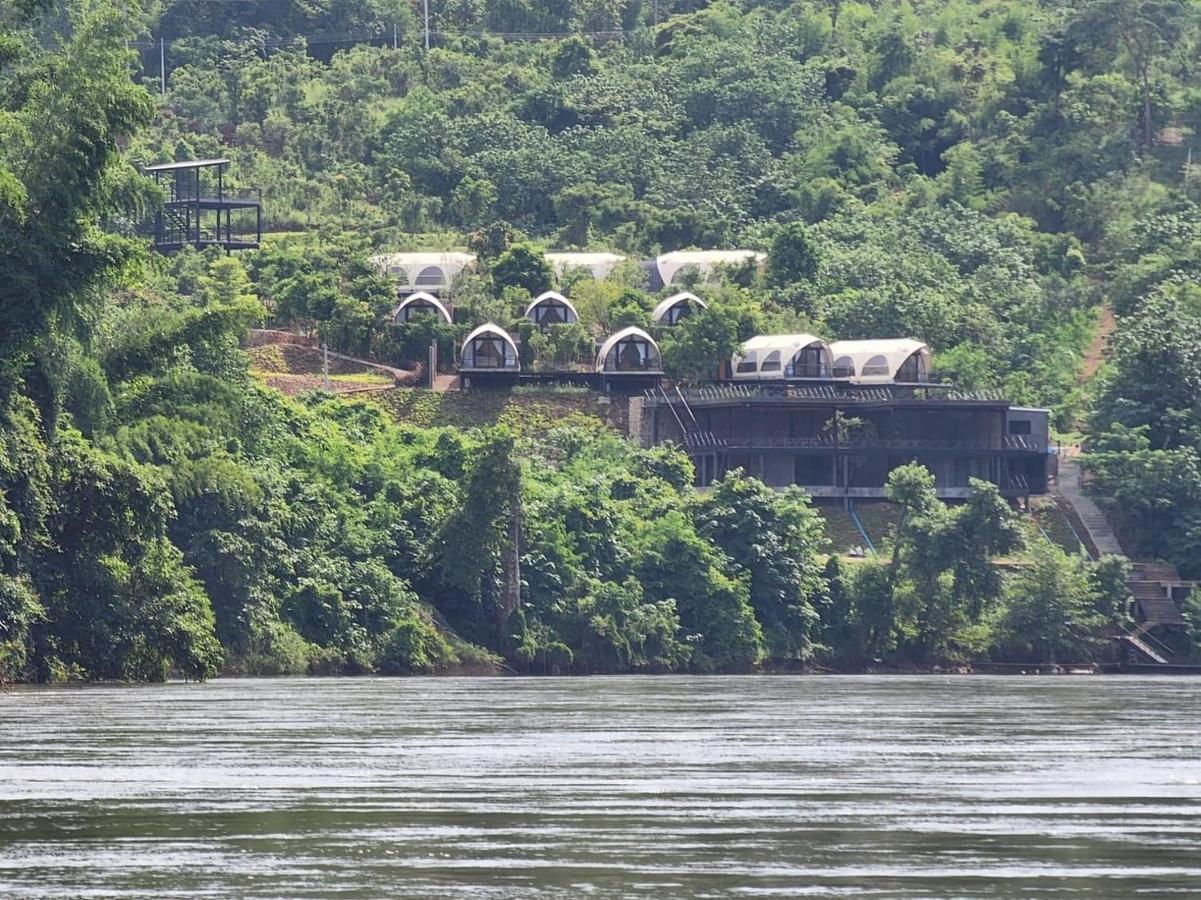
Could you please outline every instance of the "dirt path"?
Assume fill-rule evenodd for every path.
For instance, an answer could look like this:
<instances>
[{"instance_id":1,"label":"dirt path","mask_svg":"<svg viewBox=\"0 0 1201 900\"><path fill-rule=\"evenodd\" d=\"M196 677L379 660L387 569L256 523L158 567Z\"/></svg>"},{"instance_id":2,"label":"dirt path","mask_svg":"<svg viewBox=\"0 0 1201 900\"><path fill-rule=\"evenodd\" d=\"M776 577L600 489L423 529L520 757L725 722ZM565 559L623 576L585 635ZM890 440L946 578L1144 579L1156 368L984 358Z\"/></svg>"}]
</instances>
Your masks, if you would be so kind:
<instances>
[{"instance_id":1,"label":"dirt path","mask_svg":"<svg viewBox=\"0 0 1201 900\"><path fill-rule=\"evenodd\" d=\"M348 362L389 375L392 379L394 386L412 386L419 376L418 372L399 368L373 361L331 351L327 355L332 359L336 359ZM267 329L251 329L251 346L276 343L291 344L313 350L321 350L314 339L289 332ZM348 393L375 390L380 390L379 386L344 391Z\"/></svg>"},{"instance_id":2,"label":"dirt path","mask_svg":"<svg viewBox=\"0 0 1201 900\"><path fill-rule=\"evenodd\" d=\"M1109 337L1116 328L1116 320L1111 306L1106 302L1102 307L1094 336L1086 351L1078 377L1078 383L1085 383L1093 377L1106 357Z\"/></svg>"}]
</instances>

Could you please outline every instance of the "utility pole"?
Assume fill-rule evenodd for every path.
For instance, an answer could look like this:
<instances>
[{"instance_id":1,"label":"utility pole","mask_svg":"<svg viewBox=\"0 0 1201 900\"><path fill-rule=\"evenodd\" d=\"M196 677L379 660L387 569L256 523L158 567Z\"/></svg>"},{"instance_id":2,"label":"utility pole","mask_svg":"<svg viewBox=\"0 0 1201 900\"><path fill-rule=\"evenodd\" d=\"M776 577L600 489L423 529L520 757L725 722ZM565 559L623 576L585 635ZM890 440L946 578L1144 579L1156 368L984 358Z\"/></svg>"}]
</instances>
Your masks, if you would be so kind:
<instances>
[{"instance_id":1,"label":"utility pole","mask_svg":"<svg viewBox=\"0 0 1201 900\"><path fill-rule=\"evenodd\" d=\"M424 14L424 49L428 52L430 48L429 6L429 0L423 0Z\"/></svg>"},{"instance_id":2,"label":"utility pole","mask_svg":"<svg viewBox=\"0 0 1201 900\"><path fill-rule=\"evenodd\" d=\"M329 391L331 387L329 372L329 359L327 341L323 339L322 344L322 363L323 383L325 390Z\"/></svg>"},{"instance_id":3,"label":"utility pole","mask_svg":"<svg viewBox=\"0 0 1201 900\"><path fill-rule=\"evenodd\" d=\"M165 39L160 36L160 93L165 96L166 86L165 57Z\"/></svg>"},{"instance_id":4,"label":"utility pole","mask_svg":"<svg viewBox=\"0 0 1201 900\"><path fill-rule=\"evenodd\" d=\"M659 9L658 0L654 0L653 7L653 23L656 28L659 20Z\"/></svg>"},{"instance_id":5,"label":"utility pole","mask_svg":"<svg viewBox=\"0 0 1201 900\"><path fill-rule=\"evenodd\" d=\"M397 26L394 21L392 24L392 48L394 51L398 49L397 30Z\"/></svg>"}]
</instances>

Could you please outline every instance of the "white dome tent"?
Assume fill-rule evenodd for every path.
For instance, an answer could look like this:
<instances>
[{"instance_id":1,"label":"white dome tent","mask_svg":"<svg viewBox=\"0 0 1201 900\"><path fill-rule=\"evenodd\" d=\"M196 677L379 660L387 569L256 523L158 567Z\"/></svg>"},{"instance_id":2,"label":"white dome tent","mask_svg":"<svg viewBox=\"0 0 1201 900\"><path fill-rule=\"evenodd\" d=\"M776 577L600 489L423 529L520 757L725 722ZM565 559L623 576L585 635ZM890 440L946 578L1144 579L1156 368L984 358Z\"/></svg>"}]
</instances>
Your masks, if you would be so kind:
<instances>
[{"instance_id":1,"label":"white dome tent","mask_svg":"<svg viewBox=\"0 0 1201 900\"><path fill-rule=\"evenodd\" d=\"M652 319L656 324L669 325L676 325L683 319L693 314L694 308L707 309L707 305L704 300L691 292L683 291L671 295L660 302L655 308L652 314Z\"/></svg>"},{"instance_id":2,"label":"white dome tent","mask_svg":"<svg viewBox=\"0 0 1201 900\"><path fill-rule=\"evenodd\" d=\"M575 307L567 297L555 291L546 291L535 298L530 302L525 311L524 316L542 328L558 324L573 324L579 322L579 315Z\"/></svg>"},{"instance_id":3,"label":"white dome tent","mask_svg":"<svg viewBox=\"0 0 1201 900\"><path fill-rule=\"evenodd\" d=\"M592 278L599 281L607 277L615 267L627 258L622 255L605 252L548 252L544 254L546 259L560 279L571 269L585 269L590 273Z\"/></svg>"},{"instance_id":4,"label":"white dome tent","mask_svg":"<svg viewBox=\"0 0 1201 900\"><path fill-rule=\"evenodd\" d=\"M766 262L766 255L752 250L711 250L707 251L674 251L659 256L654 262L659 278L664 286L670 286L684 269L695 269L705 281L709 280L719 267L735 266L753 259L758 266Z\"/></svg>"},{"instance_id":5,"label":"white dome tent","mask_svg":"<svg viewBox=\"0 0 1201 900\"><path fill-rule=\"evenodd\" d=\"M762 335L751 338L742 345L741 352L732 359L731 364L734 379L740 381L752 381L794 379L827 379L832 377L832 361L831 350L824 340L812 334L792 334L788 335Z\"/></svg>"},{"instance_id":6,"label":"white dome tent","mask_svg":"<svg viewBox=\"0 0 1201 900\"><path fill-rule=\"evenodd\" d=\"M515 373L520 371L520 365L518 349L511 336L498 326L492 323L487 323L480 326L467 335L462 345L460 356L459 369L463 372L506 372Z\"/></svg>"},{"instance_id":7,"label":"white dome tent","mask_svg":"<svg viewBox=\"0 0 1201 900\"><path fill-rule=\"evenodd\" d=\"M459 252L402 252L379 254L370 258L370 262L383 274L396 280L399 293L421 290L443 294L449 290L455 278L465 269L474 265L477 259L474 254Z\"/></svg>"},{"instance_id":8,"label":"white dome tent","mask_svg":"<svg viewBox=\"0 0 1201 900\"><path fill-rule=\"evenodd\" d=\"M834 368L840 372L849 369L848 375L854 381L860 383L928 383L931 358L931 351L925 343L912 339L901 338L895 339L846 340L833 342L829 348L834 357Z\"/></svg>"},{"instance_id":9,"label":"white dome tent","mask_svg":"<svg viewBox=\"0 0 1201 900\"><path fill-rule=\"evenodd\" d=\"M451 314L444 304L436 296L424 291L418 291L404 298L393 313L393 320L399 323L408 322L419 316L434 315L442 319L447 325L453 322Z\"/></svg>"},{"instance_id":10,"label":"white dome tent","mask_svg":"<svg viewBox=\"0 0 1201 900\"><path fill-rule=\"evenodd\" d=\"M630 326L615 333L605 340L598 353L596 363L596 372L606 375L623 374L658 375L663 373L662 361L658 345L649 334L637 327Z\"/></svg>"}]
</instances>

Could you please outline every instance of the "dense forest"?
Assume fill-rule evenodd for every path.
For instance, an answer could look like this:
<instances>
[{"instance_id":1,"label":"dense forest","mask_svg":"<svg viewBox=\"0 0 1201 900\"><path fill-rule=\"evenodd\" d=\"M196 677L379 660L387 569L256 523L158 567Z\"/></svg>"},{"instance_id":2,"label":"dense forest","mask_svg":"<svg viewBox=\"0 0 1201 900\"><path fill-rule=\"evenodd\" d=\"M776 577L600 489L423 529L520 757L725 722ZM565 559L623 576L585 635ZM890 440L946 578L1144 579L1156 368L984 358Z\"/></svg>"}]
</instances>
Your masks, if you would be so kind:
<instances>
[{"instance_id":1,"label":"dense forest","mask_svg":"<svg viewBox=\"0 0 1201 900\"><path fill-rule=\"evenodd\" d=\"M687 381L754 332L801 328L840 338L902 333L930 342L940 376L966 386L1001 386L1015 401L1050 405L1065 437L1085 440L1085 464L1129 547L1201 576L1201 237L1190 146L1201 117L1197 8L1192 2L1113 0L930 3L461 0L431 3L431 43L407 3L267 0L249 3L22 0L0 7L0 679L197 679L223 672L425 672L457 667L535 672L697 671L952 664L969 659L1085 661L1101 651L1100 630L1126 620L1128 593L1122 559L1086 562L1030 531L987 483L957 507L938 501L928 471L905 465L889 482L899 518L887 552L857 563L830 556L817 511L802 491L775 492L736 471L704 495L693 492L689 459L673 448L638 449L586 416L466 430L397 424L384 406L315 392L290 400L253 379L240 346L249 327L265 322L318 332L337 348L397 361L431 338L390 324L395 294L367 259L378 250L472 248L483 265L458 286L461 327L514 316L531 289L554 284L543 248L613 249L636 257L689 246L767 250L767 268L732 270L705 291L711 307L664 342L670 374ZM120 223L138 222L158 199L140 164L227 155L239 184L261 186L269 236L260 252L154 255ZM636 271L624 267L606 281L572 281L585 323L606 328L644 320L654 299ZM1117 314L1110 356L1094 379L1078 377L1104 309ZM1201 649L1201 603L1191 602L1192 641ZM1011 575L993 562L1020 556Z\"/></svg>"}]
</instances>

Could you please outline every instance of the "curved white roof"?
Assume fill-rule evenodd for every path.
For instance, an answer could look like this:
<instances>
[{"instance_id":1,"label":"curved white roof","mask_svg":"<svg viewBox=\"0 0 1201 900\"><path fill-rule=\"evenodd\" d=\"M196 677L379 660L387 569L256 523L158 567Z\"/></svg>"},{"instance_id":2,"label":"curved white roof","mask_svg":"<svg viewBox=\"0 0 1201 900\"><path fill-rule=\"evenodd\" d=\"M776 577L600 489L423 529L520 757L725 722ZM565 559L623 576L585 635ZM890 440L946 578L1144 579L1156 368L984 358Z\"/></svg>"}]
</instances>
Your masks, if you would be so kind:
<instances>
[{"instance_id":1,"label":"curved white roof","mask_svg":"<svg viewBox=\"0 0 1201 900\"><path fill-rule=\"evenodd\" d=\"M598 351L596 363L596 371L602 374L605 370L605 361L609 354L620 341L629 338L638 338L647 342L652 349L655 355L659 357L661 366L661 357L657 343L647 332L635 326L629 326L609 336L603 343Z\"/></svg>"},{"instance_id":2,"label":"curved white roof","mask_svg":"<svg viewBox=\"0 0 1201 900\"><path fill-rule=\"evenodd\" d=\"M675 251L661 255L656 260L656 267L664 285L671 284L677 273L685 267L695 267L705 279L710 275L716 266L728 266L740 264L750 258L760 262L766 260L765 254L750 250L713 250L711 251Z\"/></svg>"},{"instance_id":3,"label":"curved white roof","mask_svg":"<svg viewBox=\"0 0 1201 900\"><path fill-rule=\"evenodd\" d=\"M557 276L561 277L569 268L582 268L590 270L594 279L601 280L608 276L619 263L625 260L626 256L605 252L548 252L543 255L553 268Z\"/></svg>"},{"instance_id":4,"label":"curved white roof","mask_svg":"<svg viewBox=\"0 0 1201 900\"><path fill-rule=\"evenodd\" d=\"M398 305L393 314L394 319L398 318L404 309L415 302L424 302L436 308L447 324L452 323L452 317L449 311L437 297L425 291L418 291L409 295Z\"/></svg>"},{"instance_id":5,"label":"curved white roof","mask_svg":"<svg viewBox=\"0 0 1201 900\"><path fill-rule=\"evenodd\" d=\"M830 354L830 348L823 339L815 335L802 333L803 334L761 335L753 337L744 342L741 348L741 352L732 359L733 378L743 380L757 380L764 377L773 379L784 378L784 369L801 350L817 344L826 354ZM762 364L775 353L779 355L775 357L778 367L766 372L762 371ZM739 364L744 361L755 363L754 371L739 372Z\"/></svg>"},{"instance_id":6,"label":"curved white roof","mask_svg":"<svg viewBox=\"0 0 1201 900\"><path fill-rule=\"evenodd\" d=\"M844 357L849 357L855 373L854 380L868 382L894 382L898 370L914 353L920 353L928 363L931 353L927 344L913 339L894 339L843 340L830 343L830 350L836 362ZM865 375L864 368L869 366L869 372Z\"/></svg>"},{"instance_id":7,"label":"curved white roof","mask_svg":"<svg viewBox=\"0 0 1201 900\"><path fill-rule=\"evenodd\" d=\"M652 320L657 323L661 321L673 307L682 301L686 301L697 305L703 309L707 309L707 302L691 292L683 291L672 295L661 301L655 308L652 314Z\"/></svg>"},{"instance_id":8,"label":"curved white roof","mask_svg":"<svg viewBox=\"0 0 1201 900\"><path fill-rule=\"evenodd\" d=\"M531 318L535 308L544 302L549 301L558 301L567 307L574 316L574 320L578 322L579 318L578 312L570 300L562 294L552 290L544 292L533 299L527 306L524 315L527 318Z\"/></svg>"},{"instance_id":9,"label":"curved white roof","mask_svg":"<svg viewBox=\"0 0 1201 900\"><path fill-rule=\"evenodd\" d=\"M511 336L503 329L493 323L489 322L477 327L466 336L461 346L461 358L467 351L471 344L475 339L486 336L498 337L504 342L512 353L515 361L519 360L519 352L517 346ZM469 369L474 368L461 366L459 367ZM519 368L519 361L517 367Z\"/></svg>"},{"instance_id":10,"label":"curved white roof","mask_svg":"<svg viewBox=\"0 0 1201 900\"><path fill-rule=\"evenodd\" d=\"M370 257L370 262L375 265L382 274L399 277L402 272L408 285L415 285L422 272L431 267L441 268L445 276L443 284L448 284L465 268L475 263L477 255L463 252L445 251L447 252L405 252L380 254Z\"/></svg>"}]
</instances>

